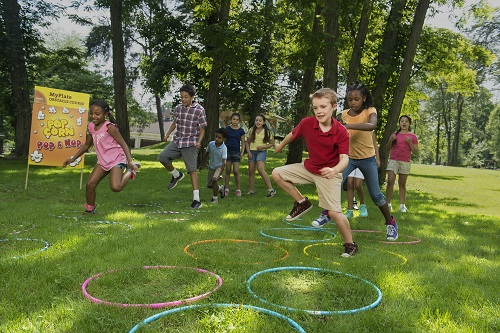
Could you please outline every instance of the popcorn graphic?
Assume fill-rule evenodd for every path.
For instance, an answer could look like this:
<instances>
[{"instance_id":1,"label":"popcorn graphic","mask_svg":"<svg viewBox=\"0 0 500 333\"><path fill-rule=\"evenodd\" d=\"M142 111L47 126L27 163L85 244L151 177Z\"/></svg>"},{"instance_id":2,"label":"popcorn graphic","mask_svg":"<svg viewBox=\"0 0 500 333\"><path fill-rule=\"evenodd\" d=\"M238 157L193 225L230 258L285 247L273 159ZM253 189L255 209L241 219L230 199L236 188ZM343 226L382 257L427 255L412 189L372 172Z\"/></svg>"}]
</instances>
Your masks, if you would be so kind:
<instances>
[{"instance_id":1,"label":"popcorn graphic","mask_svg":"<svg viewBox=\"0 0 500 333\"><path fill-rule=\"evenodd\" d=\"M52 105L49 109L49 113L54 114L56 113L56 108L53 106Z\"/></svg>"},{"instance_id":2,"label":"popcorn graphic","mask_svg":"<svg viewBox=\"0 0 500 333\"><path fill-rule=\"evenodd\" d=\"M40 163L43 158L43 154L38 152L38 150L34 150L33 153L30 154L31 158L31 160L35 162L36 163Z\"/></svg>"},{"instance_id":3,"label":"popcorn graphic","mask_svg":"<svg viewBox=\"0 0 500 333\"><path fill-rule=\"evenodd\" d=\"M78 157L75 161L69 164L71 167L74 167L80 163L81 159L81 157ZM71 157L73 157L72 155Z\"/></svg>"},{"instance_id":4,"label":"popcorn graphic","mask_svg":"<svg viewBox=\"0 0 500 333\"><path fill-rule=\"evenodd\" d=\"M39 132L36 130L34 130L33 133L36 134Z\"/></svg>"},{"instance_id":5,"label":"popcorn graphic","mask_svg":"<svg viewBox=\"0 0 500 333\"><path fill-rule=\"evenodd\" d=\"M82 107L79 107L78 110L79 113L81 114L86 112L86 109Z\"/></svg>"},{"instance_id":6,"label":"popcorn graphic","mask_svg":"<svg viewBox=\"0 0 500 333\"><path fill-rule=\"evenodd\" d=\"M45 116L44 113L40 110L37 115L38 120L44 120Z\"/></svg>"},{"instance_id":7,"label":"popcorn graphic","mask_svg":"<svg viewBox=\"0 0 500 333\"><path fill-rule=\"evenodd\" d=\"M80 117L76 119L76 122L78 126L81 126L82 124L82 117Z\"/></svg>"},{"instance_id":8,"label":"popcorn graphic","mask_svg":"<svg viewBox=\"0 0 500 333\"><path fill-rule=\"evenodd\" d=\"M69 112L69 111L65 106L62 111L63 114L68 114Z\"/></svg>"}]
</instances>

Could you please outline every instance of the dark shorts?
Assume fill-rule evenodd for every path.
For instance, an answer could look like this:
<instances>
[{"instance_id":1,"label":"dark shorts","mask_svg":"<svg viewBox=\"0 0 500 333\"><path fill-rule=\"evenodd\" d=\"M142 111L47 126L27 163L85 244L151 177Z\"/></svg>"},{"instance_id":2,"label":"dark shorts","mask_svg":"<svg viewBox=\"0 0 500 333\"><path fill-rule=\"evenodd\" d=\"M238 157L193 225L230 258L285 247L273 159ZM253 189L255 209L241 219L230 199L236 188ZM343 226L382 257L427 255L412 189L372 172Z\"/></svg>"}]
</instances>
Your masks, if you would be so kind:
<instances>
[{"instance_id":1,"label":"dark shorts","mask_svg":"<svg viewBox=\"0 0 500 333\"><path fill-rule=\"evenodd\" d=\"M229 151L228 149L227 156L227 162L228 162L235 163L233 162L239 163L241 160L241 156L240 151Z\"/></svg>"}]
</instances>

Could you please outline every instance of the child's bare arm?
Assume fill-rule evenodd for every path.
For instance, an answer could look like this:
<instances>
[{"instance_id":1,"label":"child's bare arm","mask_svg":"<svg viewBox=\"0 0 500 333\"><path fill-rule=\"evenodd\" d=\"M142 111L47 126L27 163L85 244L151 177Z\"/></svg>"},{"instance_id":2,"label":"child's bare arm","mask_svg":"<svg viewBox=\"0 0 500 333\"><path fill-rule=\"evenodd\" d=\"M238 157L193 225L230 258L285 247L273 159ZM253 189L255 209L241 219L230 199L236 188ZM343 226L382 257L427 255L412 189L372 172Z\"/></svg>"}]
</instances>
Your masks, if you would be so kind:
<instances>
[{"instance_id":1,"label":"child's bare arm","mask_svg":"<svg viewBox=\"0 0 500 333\"><path fill-rule=\"evenodd\" d=\"M91 134L87 133L85 143L82 145L74 156L69 158L63 162L63 167L64 167L73 162L79 157L85 153L91 147L93 143L93 139Z\"/></svg>"},{"instance_id":2,"label":"child's bare arm","mask_svg":"<svg viewBox=\"0 0 500 333\"><path fill-rule=\"evenodd\" d=\"M320 171L323 178L327 178L330 179L334 177L338 174L342 172L347 166L349 161L349 158L347 154L340 154L339 156L339 160L338 164L331 168L327 167L321 169Z\"/></svg>"},{"instance_id":3,"label":"child's bare arm","mask_svg":"<svg viewBox=\"0 0 500 333\"><path fill-rule=\"evenodd\" d=\"M275 152L277 153L281 153L283 148L289 143L292 141L293 136L291 132L279 143L279 144L275 146Z\"/></svg>"}]
</instances>

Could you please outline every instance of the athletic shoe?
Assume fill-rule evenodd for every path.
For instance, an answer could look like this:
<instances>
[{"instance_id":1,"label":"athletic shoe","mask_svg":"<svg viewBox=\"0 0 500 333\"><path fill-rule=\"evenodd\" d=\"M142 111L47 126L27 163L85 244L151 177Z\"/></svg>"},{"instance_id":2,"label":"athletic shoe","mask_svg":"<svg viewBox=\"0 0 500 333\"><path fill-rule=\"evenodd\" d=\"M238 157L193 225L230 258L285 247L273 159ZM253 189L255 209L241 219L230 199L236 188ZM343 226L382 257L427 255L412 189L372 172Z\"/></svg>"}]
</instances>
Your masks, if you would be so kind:
<instances>
[{"instance_id":1,"label":"athletic shoe","mask_svg":"<svg viewBox=\"0 0 500 333\"><path fill-rule=\"evenodd\" d=\"M241 195L241 190L236 190L236 196L241 197L242 193Z\"/></svg>"},{"instance_id":2,"label":"athletic shoe","mask_svg":"<svg viewBox=\"0 0 500 333\"><path fill-rule=\"evenodd\" d=\"M310 210L313 206L311 202L309 201L307 197L306 197L304 201L302 203L296 202L295 202L293 207L291 211L288 216L286 216L285 220L290 222L295 220L297 219Z\"/></svg>"},{"instance_id":3,"label":"athletic shoe","mask_svg":"<svg viewBox=\"0 0 500 333\"><path fill-rule=\"evenodd\" d=\"M349 257L353 257L358 251L358 245L355 243L345 243L344 246L345 251L341 255L341 257L347 258Z\"/></svg>"},{"instance_id":4,"label":"athletic shoe","mask_svg":"<svg viewBox=\"0 0 500 333\"><path fill-rule=\"evenodd\" d=\"M179 176L177 178L173 176L169 184L168 185L168 189L172 189L176 187L177 183L185 177L185 175L181 172L179 172Z\"/></svg>"},{"instance_id":5,"label":"athletic shoe","mask_svg":"<svg viewBox=\"0 0 500 333\"><path fill-rule=\"evenodd\" d=\"M222 185L220 185L218 191L221 199L223 199L224 198L226 194L225 193L224 186Z\"/></svg>"},{"instance_id":6,"label":"athletic shoe","mask_svg":"<svg viewBox=\"0 0 500 333\"><path fill-rule=\"evenodd\" d=\"M359 207L359 212L360 212L359 216L363 217L367 217L368 215L368 213L367 208L365 204L361 204Z\"/></svg>"},{"instance_id":7,"label":"athletic shoe","mask_svg":"<svg viewBox=\"0 0 500 333\"><path fill-rule=\"evenodd\" d=\"M359 210L359 206L357 204L356 198L353 198L353 209L355 210Z\"/></svg>"},{"instance_id":8,"label":"athletic shoe","mask_svg":"<svg viewBox=\"0 0 500 333\"><path fill-rule=\"evenodd\" d=\"M212 197L212 198L209 203L216 204L214 203L218 203L218 198L216 197Z\"/></svg>"},{"instance_id":9,"label":"athletic shoe","mask_svg":"<svg viewBox=\"0 0 500 333\"><path fill-rule=\"evenodd\" d=\"M247 192L247 195L253 195L256 193L254 191L250 190Z\"/></svg>"},{"instance_id":10,"label":"athletic shoe","mask_svg":"<svg viewBox=\"0 0 500 333\"><path fill-rule=\"evenodd\" d=\"M386 225L386 232L387 240L394 241L398 238L398 226L395 219L391 215L391 224Z\"/></svg>"},{"instance_id":11,"label":"athletic shoe","mask_svg":"<svg viewBox=\"0 0 500 333\"><path fill-rule=\"evenodd\" d=\"M193 201L190 208L193 209L198 209L202 207L202 205L201 201L193 200Z\"/></svg>"},{"instance_id":12,"label":"athletic shoe","mask_svg":"<svg viewBox=\"0 0 500 333\"><path fill-rule=\"evenodd\" d=\"M225 188L227 189L224 189L224 196L230 195L229 194L229 189Z\"/></svg>"},{"instance_id":13,"label":"athletic shoe","mask_svg":"<svg viewBox=\"0 0 500 333\"><path fill-rule=\"evenodd\" d=\"M403 204L401 204L399 210L399 211L404 213L408 212L407 207Z\"/></svg>"},{"instance_id":14,"label":"athletic shoe","mask_svg":"<svg viewBox=\"0 0 500 333\"><path fill-rule=\"evenodd\" d=\"M326 210L322 210L322 211L319 217L312 222L311 224L313 227L317 227L321 228L322 227L327 223L331 221L331 217L329 215Z\"/></svg>"},{"instance_id":15,"label":"athletic shoe","mask_svg":"<svg viewBox=\"0 0 500 333\"><path fill-rule=\"evenodd\" d=\"M126 172L129 171L132 173L131 178L131 180L134 180L136 177L136 172L135 172L131 169L130 168L126 168ZM141 166L140 163L136 162L134 162L134 164L139 170Z\"/></svg>"},{"instance_id":16,"label":"athletic shoe","mask_svg":"<svg viewBox=\"0 0 500 333\"><path fill-rule=\"evenodd\" d=\"M353 217L354 216L353 214L353 210L347 210L347 214L346 212L345 217L349 219Z\"/></svg>"},{"instance_id":17,"label":"athletic shoe","mask_svg":"<svg viewBox=\"0 0 500 333\"><path fill-rule=\"evenodd\" d=\"M97 204L93 206L86 204L84 204L85 212L84 210L83 214L97 214L96 209Z\"/></svg>"},{"instance_id":18,"label":"athletic shoe","mask_svg":"<svg viewBox=\"0 0 500 333\"><path fill-rule=\"evenodd\" d=\"M270 189L269 191L268 189L267 197L272 197L277 193L274 189Z\"/></svg>"}]
</instances>

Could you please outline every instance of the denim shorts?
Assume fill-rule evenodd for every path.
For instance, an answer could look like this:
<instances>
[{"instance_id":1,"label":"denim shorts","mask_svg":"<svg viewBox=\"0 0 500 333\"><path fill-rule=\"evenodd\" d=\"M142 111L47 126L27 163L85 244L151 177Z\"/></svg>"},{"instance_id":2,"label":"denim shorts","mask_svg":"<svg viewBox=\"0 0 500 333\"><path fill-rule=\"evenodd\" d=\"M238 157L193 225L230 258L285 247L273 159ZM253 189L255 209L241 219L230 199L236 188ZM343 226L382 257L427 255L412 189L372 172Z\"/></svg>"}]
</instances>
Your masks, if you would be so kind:
<instances>
[{"instance_id":1,"label":"denim shorts","mask_svg":"<svg viewBox=\"0 0 500 333\"><path fill-rule=\"evenodd\" d=\"M233 151L228 150L227 153L227 162L235 163L233 162L239 163L241 160L241 155L240 151L237 151L233 150Z\"/></svg>"},{"instance_id":2,"label":"denim shorts","mask_svg":"<svg viewBox=\"0 0 500 333\"><path fill-rule=\"evenodd\" d=\"M249 157L249 162L253 162L255 163L259 161L266 162L267 154L267 150L258 151L256 150L251 150L252 158L250 159Z\"/></svg>"}]
</instances>

